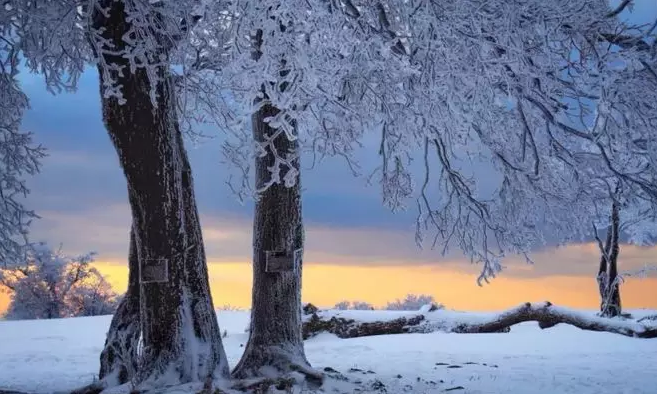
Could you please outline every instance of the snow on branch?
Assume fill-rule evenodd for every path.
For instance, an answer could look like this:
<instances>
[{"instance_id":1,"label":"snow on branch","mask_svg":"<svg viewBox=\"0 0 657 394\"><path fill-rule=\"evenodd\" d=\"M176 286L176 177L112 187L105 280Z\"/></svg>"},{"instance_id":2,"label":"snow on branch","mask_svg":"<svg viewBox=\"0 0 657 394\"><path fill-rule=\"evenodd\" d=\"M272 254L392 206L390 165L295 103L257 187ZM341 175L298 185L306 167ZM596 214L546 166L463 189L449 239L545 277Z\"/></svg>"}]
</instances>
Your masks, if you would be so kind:
<instances>
[{"instance_id":1,"label":"snow on branch","mask_svg":"<svg viewBox=\"0 0 657 394\"><path fill-rule=\"evenodd\" d=\"M55 2L11 2L0 18L2 38L26 59L28 67L44 75L51 90L73 89L85 65L95 65L105 77L104 95L122 100L120 78L134 71L146 72L151 88L169 78L175 84L181 125L186 132L200 134L200 126L212 126L225 135L224 158L235 170L229 183L241 197L253 197L272 184L294 185L299 174L290 164L305 155L343 157L354 174L370 173L369 179L379 184L384 204L393 210L405 209L413 200L417 207L416 240L421 246L429 237L434 245L456 246L473 261L482 265L480 282L499 273L504 258L513 252L525 255L545 243L544 233L557 234L559 243L587 235L592 217L603 218L615 184L622 184L627 205L641 205L643 213L657 210L657 145L654 135L657 119L656 29L624 23L619 16L632 8L626 0L614 9L602 0L503 0L409 1L318 0L206 1L190 0L69 0ZM261 141L254 141L250 118L261 105L270 105L279 111L266 121L274 133ZM105 33L102 22L111 7L121 6L126 13L130 32L118 38ZM274 156L269 183L252 187L253 159L264 152ZM355 158L362 147L379 150L377 168L364 168ZM271 147L274 138L297 140L301 148L294 152L277 152ZM129 59L129 67L120 70L112 59Z\"/></svg>"},{"instance_id":2,"label":"snow on branch","mask_svg":"<svg viewBox=\"0 0 657 394\"><path fill-rule=\"evenodd\" d=\"M298 139L305 154L343 157L356 173L363 169L354 159L361 142L376 139L381 161L370 177L380 184L384 203L393 210L404 209L409 198L418 200L417 240L420 245L431 232L435 244L456 245L475 262L483 263L480 281L496 275L508 253L526 254L545 241L542 235L548 231L561 236L560 243L586 234L599 202L612 196L604 185L621 181L630 195L643 199L653 211L657 197L655 185L654 149L643 149L654 125L655 90L644 86L654 57L640 42L650 42L648 30L624 24L617 17L630 3L612 9L603 1L489 1L460 0L445 5L423 0L400 2L270 0L258 2L236 1L231 9L230 29L240 33L226 44L226 65L222 72L236 106L244 112L236 118L225 152L228 161L239 166L236 190L244 191L251 173L250 161L265 150L267 141L254 142L248 131L254 104L263 98L281 112L270 126L282 130L276 137ZM271 171L271 184L291 182L276 176L287 167L285 157L279 154ZM253 41L250 32L261 32L257 57L252 57Z\"/></svg>"},{"instance_id":3,"label":"snow on branch","mask_svg":"<svg viewBox=\"0 0 657 394\"><path fill-rule=\"evenodd\" d=\"M32 220L38 217L35 213L24 206L23 200L29 192L26 183L26 177L36 174L40 168L40 161L45 155L45 151L41 146L34 143L31 133L21 131L20 127L23 114L28 107L28 99L20 88L16 79L19 55L15 47L11 42L0 40L0 268L5 268L16 265L24 257L26 249L29 243L27 239L28 228Z\"/></svg>"}]
</instances>

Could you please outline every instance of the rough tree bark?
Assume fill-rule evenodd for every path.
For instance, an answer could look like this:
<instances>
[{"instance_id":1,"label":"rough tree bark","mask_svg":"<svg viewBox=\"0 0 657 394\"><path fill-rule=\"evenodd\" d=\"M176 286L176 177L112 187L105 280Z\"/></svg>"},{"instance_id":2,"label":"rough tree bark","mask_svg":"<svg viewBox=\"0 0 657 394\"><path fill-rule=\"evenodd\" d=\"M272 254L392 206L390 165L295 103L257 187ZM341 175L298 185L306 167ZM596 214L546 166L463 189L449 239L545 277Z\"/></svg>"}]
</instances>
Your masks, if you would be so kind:
<instances>
[{"instance_id":1,"label":"rough tree bark","mask_svg":"<svg viewBox=\"0 0 657 394\"><path fill-rule=\"evenodd\" d=\"M116 150L127 182L129 199L133 218L134 241L138 260L140 328L143 347L139 359L139 369L134 380L145 388L156 385L208 380L215 377L228 375L228 366L212 301L210 295L206 261L195 199L190 165L184 148L176 111L174 91L168 66L160 66L157 71L159 82L151 81L143 68L131 73L126 58L105 54L105 62L123 67L123 75L114 74L122 88L122 93L127 104L121 105L115 97L102 98L102 110L104 122ZM95 10L94 23L96 28L104 27L104 36L120 49L125 44L122 38L129 28L122 1L107 1L103 5L109 7L107 15ZM153 86L156 94L155 106L149 93ZM100 72L101 92L105 83L104 73ZM162 55L166 55L166 42L162 47ZM152 276L150 281L145 281L146 276Z\"/></svg>"},{"instance_id":2,"label":"rough tree bark","mask_svg":"<svg viewBox=\"0 0 657 394\"><path fill-rule=\"evenodd\" d=\"M101 352L99 378L100 382L107 382L108 386L123 384L130 380L138 367L138 344L140 336L139 265L134 230L131 228L130 235L129 258L128 257L129 269L128 287L125 294L113 316L108 333L103 351Z\"/></svg>"},{"instance_id":3,"label":"rough tree bark","mask_svg":"<svg viewBox=\"0 0 657 394\"><path fill-rule=\"evenodd\" d=\"M321 374L312 370L305 356L301 331L301 291L302 261L300 253L293 269L277 272L267 272L267 251L283 251L288 255L293 256L295 250L303 250L304 242L304 231L302 221L300 178L293 187L287 187L283 184L275 184L259 195L256 202L253 235L253 284L250 335L244 354L232 373L235 378L260 377L273 377L267 372L274 368L281 375L293 370L299 371L313 378L321 379ZM279 110L266 103L252 117L254 139L261 142L275 134L278 130L270 128L264 119L277 115ZM275 158L269 147L266 155L256 159L256 183L259 188L269 181L271 175L267 168L274 165ZM273 145L278 154L298 152L298 142L288 140L283 133L274 139ZM292 162L295 169L299 171L299 158Z\"/></svg>"},{"instance_id":4,"label":"rough tree bark","mask_svg":"<svg viewBox=\"0 0 657 394\"><path fill-rule=\"evenodd\" d=\"M601 245L601 259L597 278L601 299L601 305L600 310L602 315L608 317L613 317L618 316L622 313L619 283L620 279L618 276L617 262L620 249L619 242L620 221L619 212L620 209L618 201L614 201L612 205L612 211L610 219L610 225L608 229L604 246Z\"/></svg>"},{"instance_id":5,"label":"rough tree bark","mask_svg":"<svg viewBox=\"0 0 657 394\"><path fill-rule=\"evenodd\" d=\"M289 162L299 174L293 187L287 187L281 183L275 183L259 194L256 202L253 229L253 275L250 335L244 353L232 373L233 377L240 379L252 377L278 377L294 370L301 372L316 382L322 380L322 374L312 369L305 355L302 336L301 297L302 260L304 243L301 198L300 160L299 156ZM272 144L266 147L266 154L256 157L255 164L256 188L261 189L272 178L268 168L275 166L275 152L279 155L300 154L298 140L290 141L282 131L270 127L266 119L278 115L280 111L267 102L268 98L265 93L263 98L255 103L259 107L252 117L253 140L261 143L272 138ZM267 269L267 252L281 252L294 260L291 269L274 271ZM258 30L252 37L254 48L251 56L257 61L261 56L263 30ZM288 169L281 168L280 180L284 179ZM287 88L287 82L280 85L282 92ZM281 71L282 77L288 71Z\"/></svg>"}]
</instances>

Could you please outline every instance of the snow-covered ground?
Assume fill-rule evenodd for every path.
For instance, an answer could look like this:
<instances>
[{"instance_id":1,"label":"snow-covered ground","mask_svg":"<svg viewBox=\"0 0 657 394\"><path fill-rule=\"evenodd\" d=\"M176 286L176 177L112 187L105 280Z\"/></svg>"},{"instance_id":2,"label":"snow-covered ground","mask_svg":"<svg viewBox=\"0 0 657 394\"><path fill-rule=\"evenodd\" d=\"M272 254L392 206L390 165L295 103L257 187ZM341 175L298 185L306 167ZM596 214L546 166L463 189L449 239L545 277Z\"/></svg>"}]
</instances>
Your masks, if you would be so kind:
<instances>
[{"instance_id":1,"label":"snow-covered ground","mask_svg":"<svg viewBox=\"0 0 657 394\"><path fill-rule=\"evenodd\" d=\"M580 394L599 393L622 394L657 393L657 339L635 339L614 334L583 331L573 327L561 325L541 331L535 323L522 323L505 334L453 334L442 333L393 335L340 340L331 334L322 334L306 341L306 351L309 359L316 368L332 367L354 380L359 379L366 383L378 379L387 387L387 393L441 393L451 388L462 387L449 393L576 393ZM66 391L91 382L98 370L99 356L110 320L109 315L103 317L32 321L0 321L0 389L10 389L39 393ZM232 366L238 361L247 339L248 312L218 312L221 329L229 332L223 343ZM648 311L632 311L640 317Z\"/></svg>"}]
</instances>

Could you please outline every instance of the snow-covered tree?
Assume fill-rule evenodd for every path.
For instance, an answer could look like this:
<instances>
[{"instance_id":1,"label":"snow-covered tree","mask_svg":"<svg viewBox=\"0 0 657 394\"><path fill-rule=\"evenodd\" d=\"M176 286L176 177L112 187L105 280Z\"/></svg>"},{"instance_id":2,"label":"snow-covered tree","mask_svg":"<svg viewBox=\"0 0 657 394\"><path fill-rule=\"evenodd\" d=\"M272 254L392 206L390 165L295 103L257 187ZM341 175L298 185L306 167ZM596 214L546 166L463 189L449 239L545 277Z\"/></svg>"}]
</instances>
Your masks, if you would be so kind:
<instances>
[{"instance_id":1,"label":"snow-covered tree","mask_svg":"<svg viewBox=\"0 0 657 394\"><path fill-rule=\"evenodd\" d=\"M657 199L653 113L656 92L647 81L654 77L653 29L628 26L616 17L632 3L626 0L613 10L605 0L528 0L458 1L248 0L205 2L190 0L72 0L37 2L7 1L1 22L3 37L20 51L30 68L43 74L50 89L73 87L85 64L96 64L101 80L104 119L126 176L133 217L131 284L141 308L128 308L113 321L106 349L111 349L112 330L140 319L140 330L131 338L143 337L144 349L139 381L159 385L165 370L178 371L167 382L200 380L228 373L211 300L189 165L181 136L199 123L213 123L226 132L225 159L238 168L237 189L257 198L254 226L254 289L250 339L235 376L263 375L275 368L283 373L294 368L315 376L305 358L300 337L300 291L303 243L299 173L301 156L308 154L343 156L356 173L359 169L353 155L360 144L375 141L382 161L370 179L378 179L385 204L394 209L404 208L409 199L416 198L418 244L434 229L434 243L458 247L482 268L480 280L496 275L508 253L529 253L550 231L562 242L582 234L614 194L604 184L622 184L624 192L647 202L652 210ZM139 284L138 268L151 265L157 282Z\"/></svg>"},{"instance_id":2,"label":"snow-covered tree","mask_svg":"<svg viewBox=\"0 0 657 394\"><path fill-rule=\"evenodd\" d=\"M335 304L334 309L341 310L375 310L372 304L362 301L342 301Z\"/></svg>"},{"instance_id":3,"label":"snow-covered tree","mask_svg":"<svg viewBox=\"0 0 657 394\"><path fill-rule=\"evenodd\" d=\"M420 295L411 294L407 294L404 299L397 299L394 301L390 302L389 301L385 307L386 310L403 310L416 311L420 310L423 306L428 305L436 305L440 309L444 308L441 304L437 304L434 296L422 294Z\"/></svg>"},{"instance_id":4,"label":"snow-covered tree","mask_svg":"<svg viewBox=\"0 0 657 394\"><path fill-rule=\"evenodd\" d=\"M603 227L594 223L593 229L601 256L596 281L597 279L601 300L600 311L603 316L614 317L622 314L622 306L620 292L620 286L623 281L624 274L620 273L618 269L618 260L620 256L622 237L625 236L629 244L646 245L653 244L657 234L657 221L654 211L647 207L646 201L636 201L632 203L625 200L621 189L616 188L614 200L612 202L608 220L603 222L606 227L606 236L604 244L598 234L598 227Z\"/></svg>"},{"instance_id":5,"label":"snow-covered tree","mask_svg":"<svg viewBox=\"0 0 657 394\"><path fill-rule=\"evenodd\" d=\"M45 244L38 244L29 250L25 261L10 268L0 271L0 284L10 291L11 299L6 319L48 319L75 316L89 316L103 314L110 314L114 311L116 295L102 275L88 264L93 261L93 253L74 257L65 256L60 250L54 250Z\"/></svg>"},{"instance_id":6,"label":"snow-covered tree","mask_svg":"<svg viewBox=\"0 0 657 394\"><path fill-rule=\"evenodd\" d=\"M601 315L609 317L614 317L621 314L621 300L620 295L618 269L618 258L620 250L619 240L620 234L620 210L619 203L615 201L612 204L612 211L604 245L596 233L596 237L601 253L601 258L596 279L598 284L601 301L600 307Z\"/></svg>"},{"instance_id":7,"label":"snow-covered tree","mask_svg":"<svg viewBox=\"0 0 657 394\"><path fill-rule=\"evenodd\" d=\"M486 280L501 270L501 260L510 253L529 255L532 249L545 243L546 232L563 242L588 234L591 219L603 217L597 207L614 196L603 184L622 183L628 194L647 201L652 211L656 200L654 153L645 143L655 140L650 114L656 90L639 83L652 75L653 52L648 47L655 33L649 29L629 26L616 19L632 2L624 1L614 10L603 0L559 1L404 1L245 1L232 2L230 26L236 32L224 55L227 63L220 74L231 97L245 113L218 119L221 126L233 132L224 149L227 159L240 168L236 189L249 192L248 176L255 172L256 224L254 228L254 287L251 340L261 346L248 346L236 374L253 375L255 359L271 361L261 344L265 342L294 346L294 360L302 360L300 346L285 336L297 326L296 314L285 327L272 326L269 312L298 302L297 292L269 294L270 289L295 288L289 274L267 275L264 248L274 246L289 254L299 246L296 220L272 220L265 226L260 218L274 212L297 212L301 202L280 189L298 189L299 163L302 154L343 156L355 173L358 169L353 153L362 141L378 140L381 163L369 179L379 179L385 205L400 210L414 196L418 207L417 242L422 244L429 230L434 230L433 244L455 245L483 268L479 280ZM640 111L628 106L618 97L630 92ZM632 120L626 126L614 128L611 124L620 114ZM301 276L301 264L296 264L296 281ZM256 335L258 326L263 327L263 335Z\"/></svg>"},{"instance_id":8,"label":"snow-covered tree","mask_svg":"<svg viewBox=\"0 0 657 394\"><path fill-rule=\"evenodd\" d=\"M1 41L17 55L12 59L22 68L43 74L48 90L75 89L80 75L89 64L96 67L100 77L103 117L126 177L133 219L128 293L115 314L101 359L101 381L95 386L106 387L132 379L146 386L201 380L228 375L228 368L210 295L206 264L190 168L182 140L182 132L193 118L180 116L178 104L186 102L184 93L179 100L175 92L177 86L192 83L192 79L178 78L171 65L180 64L190 48L190 29L199 18L194 12L200 1L94 0L38 1L4 0L0 21ZM125 361L120 362L114 349L129 348L133 358L139 357L139 376L127 376ZM217 14L209 16L213 23L220 23Z\"/></svg>"},{"instance_id":9,"label":"snow-covered tree","mask_svg":"<svg viewBox=\"0 0 657 394\"><path fill-rule=\"evenodd\" d=\"M20 49L9 40L0 40L0 268L6 268L21 263L28 245L27 236L27 230L31 220L37 217L33 211L27 209L21 200L29 191L25 182L27 176L35 174L39 171L40 160L45 154L43 148L32 141L32 134L21 131L21 122L22 116L29 104L28 99L21 90L16 78L19 71L20 55ZM0 17L0 34L3 39L7 30L5 15L3 13Z\"/></svg>"},{"instance_id":10,"label":"snow-covered tree","mask_svg":"<svg viewBox=\"0 0 657 394\"><path fill-rule=\"evenodd\" d=\"M80 285L73 288L67 296L66 304L70 316L87 316L110 315L116 311L120 299L104 276L95 268L90 268L88 275Z\"/></svg>"}]
</instances>

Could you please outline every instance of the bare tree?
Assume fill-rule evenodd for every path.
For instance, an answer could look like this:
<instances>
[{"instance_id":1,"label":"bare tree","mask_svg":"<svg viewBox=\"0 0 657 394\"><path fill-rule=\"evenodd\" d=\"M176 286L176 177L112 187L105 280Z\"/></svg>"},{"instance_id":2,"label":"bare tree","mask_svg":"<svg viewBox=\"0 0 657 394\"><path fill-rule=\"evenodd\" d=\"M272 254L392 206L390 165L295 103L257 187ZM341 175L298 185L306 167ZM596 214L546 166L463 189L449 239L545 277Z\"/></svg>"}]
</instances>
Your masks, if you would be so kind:
<instances>
[{"instance_id":1,"label":"bare tree","mask_svg":"<svg viewBox=\"0 0 657 394\"><path fill-rule=\"evenodd\" d=\"M113 290L110 284L102 274L96 268L91 268L87 277L83 282L81 286L74 287L69 293L67 299L68 315L73 316L88 316L111 315L114 313L118 305L119 297Z\"/></svg>"}]
</instances>

